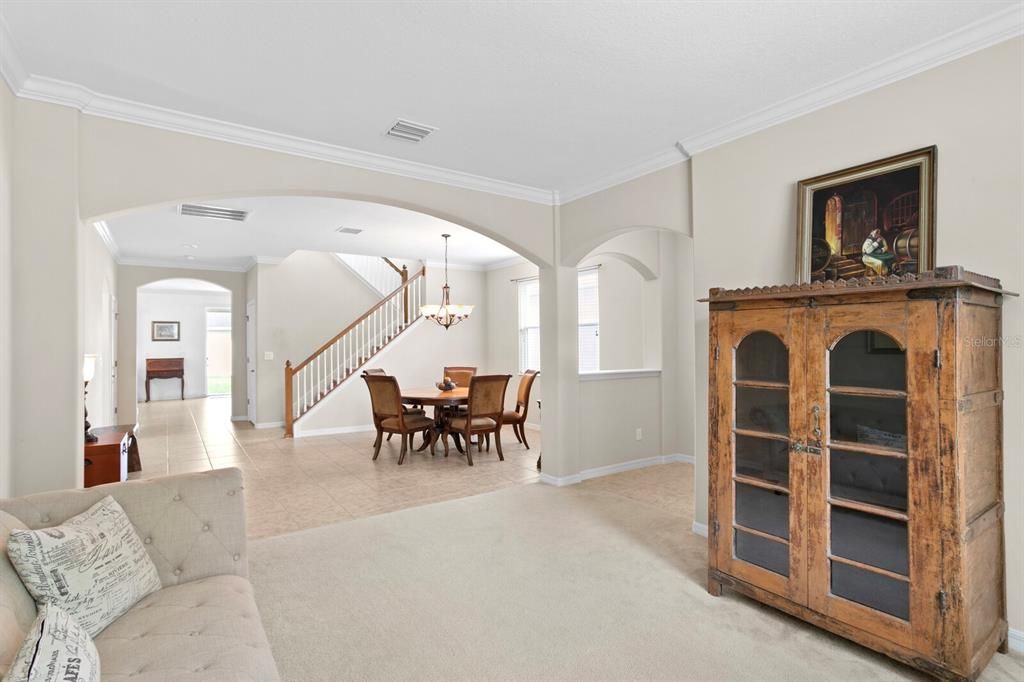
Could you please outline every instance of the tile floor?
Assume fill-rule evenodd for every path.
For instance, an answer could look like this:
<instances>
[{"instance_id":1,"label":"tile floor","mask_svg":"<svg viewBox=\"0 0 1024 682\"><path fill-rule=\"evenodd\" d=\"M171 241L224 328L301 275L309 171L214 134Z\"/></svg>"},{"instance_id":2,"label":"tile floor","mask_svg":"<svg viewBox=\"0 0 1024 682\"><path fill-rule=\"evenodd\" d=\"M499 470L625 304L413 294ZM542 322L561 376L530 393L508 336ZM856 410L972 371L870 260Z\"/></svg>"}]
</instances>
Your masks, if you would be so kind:
<instances>
[{"instance_id":1,"label":"tile floor","mask_svg":"<svg viewBox=\"0 0 1024 682\"><path fill-rule=\"evenodd\" d=\"M230 422L230 398L210 398L181 401L163 401L140 404L138 436L143 469L132 479L237 466L245 475L250 537L262 537L400 509L538 481L536 462L541 440L540 432L528 430L531 451L517 442L509 427L502 432L505 461L500 463L492 445L491 452L474 453L474 467L469 467L454 449L447 459L441 454L413 453L400 468L397 464L399 440L386 441L377 462L372 461L373 432L286 440L281 429L255 429L248 423Z\"/></svg>"}]
</instances>

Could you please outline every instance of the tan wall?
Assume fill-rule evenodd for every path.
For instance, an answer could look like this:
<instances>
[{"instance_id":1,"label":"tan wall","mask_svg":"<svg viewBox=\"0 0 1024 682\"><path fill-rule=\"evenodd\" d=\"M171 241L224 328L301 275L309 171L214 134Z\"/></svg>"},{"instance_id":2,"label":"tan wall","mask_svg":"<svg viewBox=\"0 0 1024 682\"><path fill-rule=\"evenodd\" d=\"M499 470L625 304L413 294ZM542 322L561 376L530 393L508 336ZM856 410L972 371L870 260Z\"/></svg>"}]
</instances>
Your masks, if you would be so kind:
<instances>
[{"instance_id":1,"label":"tan wall","mask_svg":"<svg viewBox=\"0 0 1024 682\"><path fill-rule=\"evenodd\" d=\"M14 129L12 203L12 359L10 376L12 401L12 492L19 495L57 488L80 486L83 469L83 403L79 257L80 226L77 199L77 150L78 114L74 109L18 98L14 104Z\"/></svg>"},{"instance_id":2,"label":"tan wall","mask_svg":"<svg viewBox=\"0 0 1024 682\"><path fill-rule=\"evenodd\" d=\"M137 402L145 399L144 393L140 396L136 385L133 368L137 367L138 286L166 279L198 279L218 285L231 291L232 356L233 373L232 378L232 416L239 417L246 415L245 316L247 298L245 273L178 268L118 265L118 295L120 315L118 329L118 353L121 375L118 387L118 413L121 420L134 418L137 413Z\"/></svg>"},{"instance_id":3,"label":"tan wall","mask_svg":"<svg viewBox=\"0 0 1024 682\"><path fill-rule=\"evenodd\" d=\"M12 217L11 204L12 164L14 137L13 125L14 111L14 97L4 80L0 77L0 374L9 378L11 370L11 307L12 303L11 260L11 235ZM0 383L0 498L10 495L11 473L10 442L10 419L11 413L10 396L11 382L3 379Z\"/></svg>"},{"instance_id":4,"label":"tan wall","mask_svg":"<svg viewBox=\"0 0 1024 682\"><path fill-rule=\"evenodd\" d=\"M116 296L117 268L116 264L94 227L86 223L79 226L81 243L80 252L82 345L83 354L97 355L95 375L88 388L87 403L90 423L97 427L112 425L117 423L115 414L116 390L111 378L115 358L112 353L112 333L111 318L113 302L112 298Z\"/></svg>"},{"instance_id":5,"label":"tan wall","mask_svg":"<svg viewBox=\"0 0 1024 682\"><path fill-rule=\"evenodd\" d=\"M331 254L311 251L296 251L280 263L272 265L260 264L256 266L258 284L257 299L257 424L277 423L283 421L283 375L285 361L290 360L296 365L378 302L381 298ZM264 358L266 351L275 355L271 361Z\"/></svg>"},{"instance_id":6,"label":"tan wall","mask_svg":"<svg viewBox=\"0 0 1024 682\"><path fill-rule=\"evenodd\" d=\"M1024 109L1024 39L1018 38L855 98L699 154L693 160L693 196L697 294L702 295L712 286L736 287L795 281L796 182L803 178L917 148L937 144L937 264L962 264L975 271L999 277L1008 289L1020 291L1024 285L1024 209L1021 199L1024 182ZM1024 353L1020 340L1024 335L1024 317L1020 298L1007 298L1004 307L1004 335L1015 342L1004 348L1006 526L1010 627L1024 629ZM706 411L707 306L696 308L698 410ZM706 420L698 418L697 520L706 520Z\"/></svg>"}]
</instances>

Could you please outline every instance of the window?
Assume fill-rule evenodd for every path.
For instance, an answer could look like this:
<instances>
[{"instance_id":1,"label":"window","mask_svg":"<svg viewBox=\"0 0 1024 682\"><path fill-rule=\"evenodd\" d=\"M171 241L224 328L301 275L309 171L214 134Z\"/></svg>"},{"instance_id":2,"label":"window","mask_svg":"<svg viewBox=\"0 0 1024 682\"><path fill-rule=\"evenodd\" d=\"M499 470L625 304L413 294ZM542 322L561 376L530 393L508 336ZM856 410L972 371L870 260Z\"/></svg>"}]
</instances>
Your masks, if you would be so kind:
<instances>
[{"instance_id":1,"label":"window","mask_svg":"<svg viewBox=\"0 0 1024 682\"><path fill-rule=\"evenodd\" d=\"M578 274L578 336L579 358L579 372L592 372L600 369L599 307L598 278L598 268L582 269Z\"/></svg>"},{"instance_id":2,"label":"window","mask_svg":"<svg viewBox=\"0 0 1024 682\"><path fill-rule=\"evenodd\" d=\"M539 316L539 282L537 278L518 280L518 315L519 337L519 369L521 373L527 369L540 370L540 339Z\"/></svg>"}]
</instances>

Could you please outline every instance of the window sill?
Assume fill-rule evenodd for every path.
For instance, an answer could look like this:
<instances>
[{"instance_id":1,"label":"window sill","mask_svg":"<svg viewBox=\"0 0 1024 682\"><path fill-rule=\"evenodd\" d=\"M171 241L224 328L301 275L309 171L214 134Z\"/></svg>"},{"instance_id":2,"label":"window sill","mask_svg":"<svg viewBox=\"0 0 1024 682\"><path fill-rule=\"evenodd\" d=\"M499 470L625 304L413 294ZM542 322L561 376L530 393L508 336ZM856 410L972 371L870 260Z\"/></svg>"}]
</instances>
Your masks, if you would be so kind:
<instances>
[{"instance_id":1,"label":"window sill","mask_svg":"<svg viewBox=\"0 0 1024 682\"><path fill-rule=\"evenodd\" d=\"M652 378L659 378L661 374L661 369L628 369L626 370L602 370L591 372L582 372L578 374L580 382L589 381L597 381L627 379Z\"/></svg>"}]
</instances>

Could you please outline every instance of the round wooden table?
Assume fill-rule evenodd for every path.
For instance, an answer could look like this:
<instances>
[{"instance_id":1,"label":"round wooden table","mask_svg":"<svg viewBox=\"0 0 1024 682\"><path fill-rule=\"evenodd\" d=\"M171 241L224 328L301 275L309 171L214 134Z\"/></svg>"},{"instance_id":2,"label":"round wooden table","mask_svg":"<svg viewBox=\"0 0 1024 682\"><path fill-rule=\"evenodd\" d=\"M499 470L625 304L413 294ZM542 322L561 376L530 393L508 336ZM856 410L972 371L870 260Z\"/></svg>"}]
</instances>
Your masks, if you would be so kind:
<instances>
[{"instance_id":1,"label":"round wooden table","mask_svg":"<svg viewBox=\"0 0 1024 682\"><path fill-rule=\"evenodd\" d=\"M403 403L413 405L434 406L434 413L435 431L439 434L444 430L444 407L455 407L469 404L469 387L457 387L449 391L441 391L438 387L428 388L401 389L401 399ZM458 452L464 452L458 434L452 434ZM430 443L426 439L416 451L423 451Z\"/></svg>"}]
</instances>

